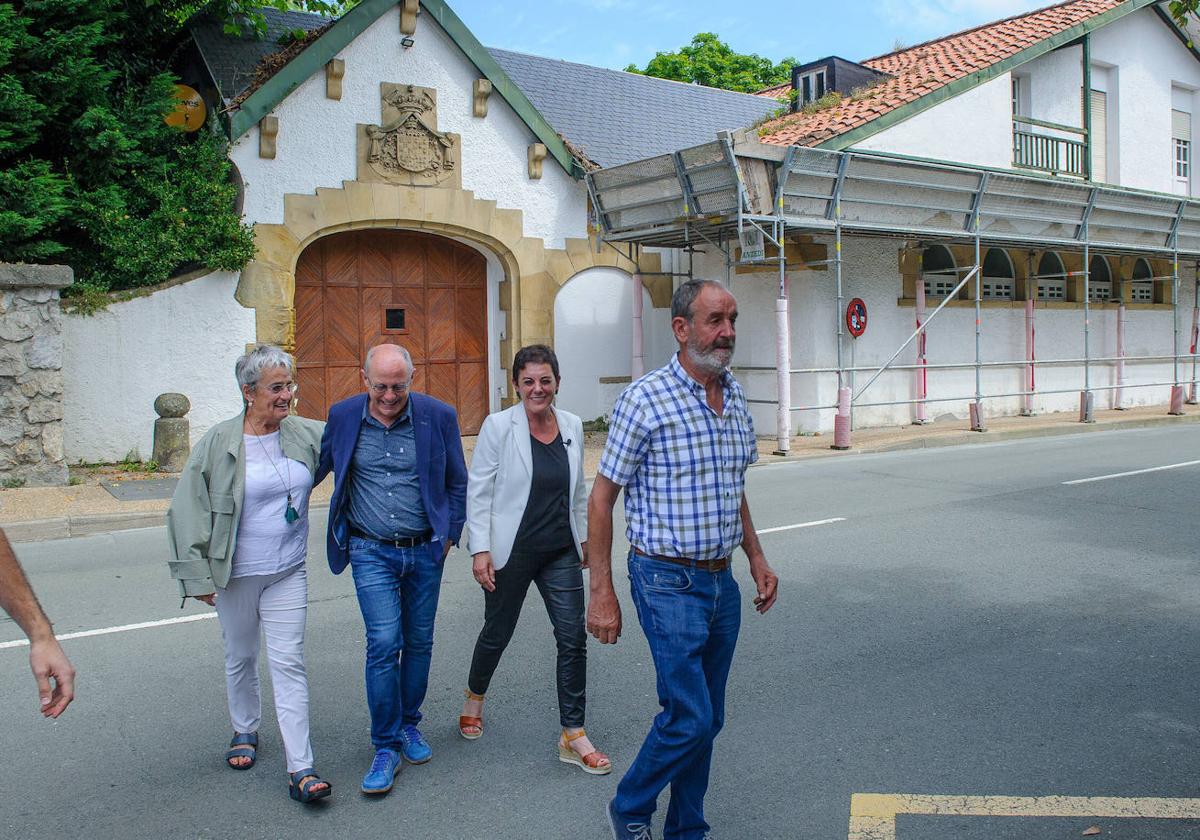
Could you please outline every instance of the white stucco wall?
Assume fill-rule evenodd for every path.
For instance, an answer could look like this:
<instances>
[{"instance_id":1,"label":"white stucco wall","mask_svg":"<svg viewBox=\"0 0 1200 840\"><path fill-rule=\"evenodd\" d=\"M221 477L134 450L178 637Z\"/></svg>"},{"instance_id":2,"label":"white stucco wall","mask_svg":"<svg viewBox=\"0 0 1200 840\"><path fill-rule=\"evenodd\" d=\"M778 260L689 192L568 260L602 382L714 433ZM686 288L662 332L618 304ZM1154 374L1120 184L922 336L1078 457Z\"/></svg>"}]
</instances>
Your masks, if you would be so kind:
<instances>
[{"instance_id":1,"label":"white stucco wall","mask_svg":"<svg viewBox=\"0 0 1200 840\"><path fill-rule=\"evenodd\" d=\"M896 303L902 292L898 263L898 241L846 238L844 245L843 284L845 301L861 296L868 308L869 326L861 339L844 338L844 365L878 369L915 329L915 308ZM732 276L731 288L738 300L740 314L735 367L768 367L770 372L738 371L750 399L775 400L775 276L770 272ZM836 367L836 324L845 314L837 308L833 270L790 273L792 368ZM930 325L926 348L928 364L971 362L974 358L974 307L946 307ZM1036 356L1043 361L1083 357L1083 309L1036 309ZM1024 302L1014 301L1011 308L985 308L982 314L982 359L989 362L1020 361L1025 357ZM1126 325L1126 356L1170 355L1172 351L1172 314L1169 309L1128 309ZM975 388L974 369L928 371L928 399L963 397L947 402L929 402L927 412L930 420L946 415L965 419ZM1082 364L1037 368L1037 391L1066 390L1061 394L1038 393L1033 402L1036 413L1078 411L1078 392L1084 387ZM792 406L832 406L836 401L836 374L793 374ZM1092 308L1090 345L1092 358L1116 355L1116 308ZM915 374L910 371L886 372L863 397L862 402L905 400L915 397ZM908 425L915 415L913 405L854 409L855 428ZM983 368L982 390L985 395L1022 391L1021 367ZM1126 385L1171 382L1173 365L1168 361L1126 363ZM794 433L833 432L833 409L793 412ZM1123 406L1167 404L1170 385L1155 387L1128 387L1124 392ZM1180 284L1180 351L1186 353L1193 297L1190 284ZM1017 415L1022 405L1018 397L984 400L985 416ZM751 405L759 435L774 436L775 405ZM1090 382L1095 390L1116 383L1113 363L1093 363ZM724 279L723 258L709 255L697 261L697 275ZM1113 391L1095 391L1096 409L1113 407ZM909 345L896 364L913 364L916 359L915 345ZM870 379L871 371L854 375L856 389ZM1182 377L1190 376L1190 366L1183 366Z\"/></svg>"},{"instance_id":2,"label":"white stucco wall","mask_svg":"<svg viewBox=\"0 0 1200 840\"><path fill-rule=\"evenodd\" d=\"M437 89L438 129L461 134L462 186L478 198L495 200L499 207L523 210L525 235L544 238L548 247L562 247L564 237L586 237L586 191L582 183L574 181L551 156L545 160L540 181L527 178L527 147L537 139L498 93L491 94L487 118L472 116L472 83L482 75L429 15L420 15L413 48L402 48L398 9L393 7L336 56L346 62L341 100L326 98L324 72L311 76L273 110L279 121L276 158L267 161L258 156L259 139L257 126L237 141L230 153L246 181L245 218L250 222L282 223L284 193L313 194L318 187L340 187L343 181L356 179L356 124L380 124L380 82L410 84Z\"/></svg>"},{"instance_id":3,"label":"white stucco wall","mask_svg":"<svg viewBox=\"0 0 1200 840\"><path fill-rule=\"evenodd\" d=\"M579 273L560 289L555 299L554 316L555 351L559 359L562 382L557 403L587 421L609 413L616 398L627 385L631 370L633 281L629 274L613 268L593 268ZM648 292L643 291L643 352L646 371L661 366L669 356L671 343L669 309L654 309ZM600 383L601 377L626 378L619 382Z\"/></svg>"},{"instance_id":4,"label":"white stucco wall","mask_svg":"<svg viewBox=\"0 0 1200 840\"><path fill-rule=\"evenodd\" d=\"M120 460L133 450L144 459L151 458L155 397L164 392L181 392L191 400L190 429L193 443L215 423L240 411L241 403L233 372L235 360L255 338L254 314L234 301L237 274L219 272L111 306L93 317L64 315L64 447L68 463Z\"/></svg>"},{"instance_id":5,"label":"white stucco wall","mask_svg":"<svg viewBox=\"0 0 1200 840\"><path fill-rule=\"evenodd\" d=\"M1008 73L996 78L952 98L872 136L855 146L860 149L891 152L942 160L949 160L991 167L1011 167L1012 150L1011 81Z\"/></svg>"},{"instance_id":6,"label":"white stucco wall","mask_svg":"<svg viewBox=\"0 0 1200 840\"><path fill-rule=\"evenodd\" d=\"M1172 192L1171 155L1171 126L1172 86L1181 86L1194 91L1200 87L1200 64L1151 9L1146 8L1092 34L1092 60L1117 68L1115 75L1110 71L1108 96L1112 99L1114 88L1119 99L1118 142L1120 150L1119 183L1129 187L1167 192ZM1192 192L1196 193L1196 180L1193 176ZM1194 147L1197 128L1193 125ZM1200 109L1194 106L1191 113L1196 114Z\"/></svg>"}]
</instances>

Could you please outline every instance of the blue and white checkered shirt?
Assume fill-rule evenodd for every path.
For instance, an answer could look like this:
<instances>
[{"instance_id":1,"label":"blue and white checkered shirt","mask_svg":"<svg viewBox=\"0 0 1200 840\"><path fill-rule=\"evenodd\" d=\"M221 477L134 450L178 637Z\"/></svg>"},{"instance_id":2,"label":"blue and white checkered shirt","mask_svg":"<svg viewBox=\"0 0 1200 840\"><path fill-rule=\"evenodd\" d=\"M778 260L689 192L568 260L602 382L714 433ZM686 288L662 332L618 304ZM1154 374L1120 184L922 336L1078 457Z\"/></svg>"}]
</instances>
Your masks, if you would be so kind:
<instances>
[{"instance_id":1,"label":"blue and white checkered shirt","mask_svg":"<svg viewBox=\"0 0 1200 840\"><path fill-rule=\"evenodd\" d=\"M622 392L614 406L606 445L598 472L624 489L627 536L632 546L646 554L701 560L729 557L743 537L740 513L746 467L758 459L754 430L742 388L728 371L723 374L724 410L719 417L707 404L704 386L692 379L674 355L668 364L638 379Z\"/></svg>"}]
</instances>

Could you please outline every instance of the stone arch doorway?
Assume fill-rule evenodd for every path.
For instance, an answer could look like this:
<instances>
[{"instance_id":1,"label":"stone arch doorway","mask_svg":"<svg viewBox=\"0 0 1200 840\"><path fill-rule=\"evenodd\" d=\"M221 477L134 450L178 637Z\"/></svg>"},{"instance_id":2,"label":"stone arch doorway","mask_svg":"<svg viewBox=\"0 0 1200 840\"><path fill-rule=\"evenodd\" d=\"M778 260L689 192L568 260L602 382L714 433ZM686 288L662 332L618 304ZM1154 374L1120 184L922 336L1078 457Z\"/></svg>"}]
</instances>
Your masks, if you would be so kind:
<instances>
[{"instance_id":1,"label":"stone arch doorway","mask_svg":"<svg viewBox=\"0 0 1200 840\"><path fill-rule=\"evenodd\" d=\"M295 269L295 343L300 415L323 419L332 403L363 390L358 371L367 349L382 342L397 343L409 349L414 361L414 388L456 406L463 434L476 434L488 411L486 259L478 251L447 238L413 231L369 229L332 234L315 241L302 252Z\"/></svg>"}]
</instances>

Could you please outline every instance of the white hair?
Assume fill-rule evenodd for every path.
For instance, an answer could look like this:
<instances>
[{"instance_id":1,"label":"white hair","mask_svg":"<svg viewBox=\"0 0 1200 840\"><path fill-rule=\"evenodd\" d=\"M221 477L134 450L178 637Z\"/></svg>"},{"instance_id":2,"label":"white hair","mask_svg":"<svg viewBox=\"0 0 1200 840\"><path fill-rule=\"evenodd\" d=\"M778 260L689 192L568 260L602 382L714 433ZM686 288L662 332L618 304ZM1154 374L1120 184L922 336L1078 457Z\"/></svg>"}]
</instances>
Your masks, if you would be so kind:
<instances>
[{"instance_id":1,"label":"white hair","mask_svg":"<svg viewBox=\"0 0 1200 840\"><path fill-rule=\"evenodd\" d=\"M293 357L277 346L265 344L258 344L237 359L235 366L235 374L239 386L252 388L256 386L264 371L271 368L280 367L286 368L292 377L295 373L295 366Z\"/></svg>"}]
</instances>

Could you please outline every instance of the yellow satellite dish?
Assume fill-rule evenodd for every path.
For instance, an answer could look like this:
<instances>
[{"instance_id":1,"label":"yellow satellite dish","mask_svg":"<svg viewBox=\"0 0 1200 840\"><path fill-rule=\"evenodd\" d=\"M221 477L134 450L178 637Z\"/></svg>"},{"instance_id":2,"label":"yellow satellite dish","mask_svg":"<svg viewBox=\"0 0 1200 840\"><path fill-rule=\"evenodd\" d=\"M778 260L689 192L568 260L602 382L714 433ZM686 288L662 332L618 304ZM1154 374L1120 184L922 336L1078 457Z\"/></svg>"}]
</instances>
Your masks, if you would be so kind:
<instances>
[{"instance_id":1,"label":"yellow satellite dish","mask_svg":"<svg viewBox=\"0 0 1200 840\"><path fill-rule=\"evenodd\" d=\"M177 101L174 109L165 116L165 122L169 125L181 128L185 131L190 133L196 131L204 125L206 117L206 107L203 99L197 91L187 85L177 84L175 88L175 97Z\"/></svg>"}]
</instances>

